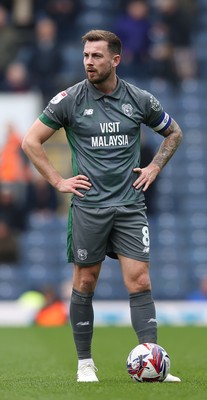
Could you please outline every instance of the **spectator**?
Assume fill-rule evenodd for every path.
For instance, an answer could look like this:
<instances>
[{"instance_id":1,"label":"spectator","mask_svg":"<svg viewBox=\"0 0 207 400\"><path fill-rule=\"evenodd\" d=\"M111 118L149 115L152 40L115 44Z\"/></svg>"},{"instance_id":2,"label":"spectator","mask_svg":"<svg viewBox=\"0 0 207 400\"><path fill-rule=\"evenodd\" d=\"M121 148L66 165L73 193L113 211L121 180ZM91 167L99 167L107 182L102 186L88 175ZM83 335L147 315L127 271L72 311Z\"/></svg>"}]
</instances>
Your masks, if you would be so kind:
<instances>
[{"instance_id":1,"label":"spectator","mask_svg":"<svg viewBox=\"0 0 207 400\"><path fill-rule=\"evenodd\" d=\"M19 257L19 248L18 244L17 235L13 229L9 226L9 224L1 220L1 217L0 219L0 264L7 263L15 263L18 261Z\"/></svg>"},{"instance_id":2,"label":"spectator","mask_svg":"<svg viewBox=\"0 0 207 400\"><path fill-rule=\"evenodd\" d=\"M21 37L16 28L9 23L9 14L6 8L0 5L0 81L2 78L2 76L9 63L13 61L13 60L16 56L20 46L21 42Z\"/></svg>"},{"instance_id":3,"label":"spectator","mask_svg":"<svg viewBox=\"0 0 207 400\"><path fill-rule=\"evenodd\" d=\"M20 93L24 93L27 92L32 89L32 86L29 75L26 65L21 62L17 61L15 61L10 63L7 67L5 71L4 76L2 79L2 82L0 82L0 90L4 92Z\"/></svg>"},{"instance_id":4,"label":"spectator","mask_svg":"<svg viewBox=\"0 0 207 400\"><path fill-rule=\"evenodd\" d=\"M36 35L34 46L30 49L28 49L27 59L26 61L28 69L30 72L32 81L37 88L41 90L44 97L45 102L59 90L58 79L59 74L61 71L62 61L62 57L57 40L57 29L56 25L54 21L48 18L43 18L37 22L35 31Z\"/></svg>"},{"instance_id":5,"label":"spectator","mask_svg":"<svg viewBox=\"0 0 207 400\"><path fill-rule=\"evenodd\" d=\"M31 311L39 310L44 306L45 302L44 296L42 292L40 292L40 290L35 287L28 289L27 291L22 293L18 299L18 301L19 303L27 308L33 310Z\"/></svg>"},{"instance_id":6,"label":"spectator","mask_svg":"<svg viewBox=\"0 0 207 400\"><path fill-rule=\"evenodd\" d=\"M45 287L42 292L44 296L45 302L44 306L37 313L35 317L35 324L38 325L47 327L52 326L57 326L66 325L68 322L68 312L65 304L59 297L56 293L56 290L52 287Z\"/></svg>"},{"instance_id":7,"label":"spectator","mask_svg":"<svg viewBox=\"0 0 207 400\"><path fill-rule=\"evenodd\" d=\"M6 138L2 148L0 152L0 183L24 183L28 181L31 177L31 171L29 166L29 162L27 158L23 152L21 148L21 138L13 124L9 122L6 127Z\"/></svg>"},{"instance_id":8,"label":"spectator","mask_svg":"<svg viewBox=\"0 0 207 400\"><path fill-rule=\"evenodd\" d=\"M136 75L140 78L148 76L148 63L149 59L150 37L150 32L151 24L149 16L149 6L145 0L131 0L126 3L126 8L125 13L120 16L117 20L113 28L113 30L120 38L123 44L123 48L122 61L123 66L119 73Z\"/></svg>"},{"instance_id":9,"label":"spectator","mask_svg":"<svg viewBox=\"0 0 207 400\"><path fill-rule=\"evenodd\" d=\"M14 0L9 2L12 3L11 8L11 17L13 22L18 29L24 30L24 33L30 34L31 29L33 29L34 25L34 4L36 0Z\"/></svg>"},{"instance_id":10,"label":"spectator","mask_svg":"<svg viewBox=\"0 0 207 400\"><path fill-rule=\"evenodd\" d=\"M52 19L56 23L57 29L57 35L59 43L63 43L67 42L71 40L75 37L75 25L76 17L80 11L80 4L79 0L45 0L44 3L41 1L39 2L38 13L41 16L46 16Z\"/></svg>"},{"instance_id":11,"label":"spectator","mask_svg":"<svg viewBox=\"0 0 207 400\"><path fill-rule=\"evenodd\" d=\"M49 214L53 213L57 210L58 206L58 199L57 194L53 187L40 175L38 174L39 175L35 175L30 183L29 187L27 201L28 207L28 211L33 212L45 214Z\"/></svg>"},{"instance_id":12,"label":"spectator","mask_svg":"<svg viewBox=\"0 0 207 400\"><path fill-rule=\"evenodd\" d=\"M10 185L1 184L0 191L0 222L4 224L6 229L6 234L10 230L17 233L26 229L27 225L27 215L24 203L16 200L16 195L15 188Z\"/></svg>"},{"instance_id":13,"label":"spectator","mask_svg":"<svg viewBox=\"0 0 207 400\"><path fill-rule=\"evenodd\" d=\"M165 26L167 31L168 39L173 48L173 54L174 60L178 75L181 80L195 77L197 70L194 53L192 47L192 31L193 27L192 23L192 19L188 10L183 5L181 1L175 0L157 0L156 3L158 15L160 16L160 19Z\"/></svg>"},{"instance_id":14,"label":"spectator","mask_svg":"<svg viewBox=\"0 0 207 400\"><path fill-rule=\"evenodd\" d=\"M157 78L164 79L170 82L174 85L177 85L179 82L179 78L176 67L174 57L174 49L169 39L168 34L168 29L164 23L158 19L154 23L150 32L151 38L150 58L149 63L149 72L151 78Z\"/></svg>"},{"instance_id":15,"label":"spectator","mask_svg":"<svg viewBox=\"0 0 207 400\"><path fill-rule=\"evenodd\" d=\"M6 127L6 138L2 148L0 152L0 182L3 187L11 188L15 197L15 204L22 207L25 207L27 185L30 180L32 175L29 162L27 158L23 152L21 148L21 137L16 131L15 127L12 123L8 123Z\"/></svg>"}]
</instances>

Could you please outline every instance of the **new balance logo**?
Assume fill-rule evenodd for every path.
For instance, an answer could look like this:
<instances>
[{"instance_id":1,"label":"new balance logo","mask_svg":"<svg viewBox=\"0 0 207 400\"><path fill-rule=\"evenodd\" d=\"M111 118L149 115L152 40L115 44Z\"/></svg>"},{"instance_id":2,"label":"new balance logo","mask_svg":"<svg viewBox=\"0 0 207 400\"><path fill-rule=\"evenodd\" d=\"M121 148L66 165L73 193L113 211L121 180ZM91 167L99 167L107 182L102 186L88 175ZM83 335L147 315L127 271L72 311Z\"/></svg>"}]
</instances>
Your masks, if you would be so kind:
<instances>
[{"instance_id":1,"label":"new balance logo","mask_svg":"<svg viewBox=\"0 0 207 400\"><path fill-rule=\"evenodd\" d=\"M93 109L85 109L84 112L83 116L84 114L84 116L87 115L92 115L94 111Z\"/></svg>"},{"instance_id":2,"label":"new balance logo","mask_svg":"<svg viewBox=\"0 0 207 400\"><path fill-rule=\"evenodd\" d=\"M144 253L149 253L149 247L144 247L143 252Z\"/></svg>"}]
</instances>

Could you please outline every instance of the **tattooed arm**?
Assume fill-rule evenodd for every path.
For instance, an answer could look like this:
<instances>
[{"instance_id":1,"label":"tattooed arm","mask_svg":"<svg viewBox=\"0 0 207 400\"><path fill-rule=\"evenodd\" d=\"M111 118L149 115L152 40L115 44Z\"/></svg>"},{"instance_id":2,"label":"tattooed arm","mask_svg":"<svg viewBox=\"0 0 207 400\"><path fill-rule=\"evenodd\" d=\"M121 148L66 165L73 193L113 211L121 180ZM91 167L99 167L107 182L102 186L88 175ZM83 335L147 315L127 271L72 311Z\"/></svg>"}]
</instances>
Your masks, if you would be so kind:
<instances>
[{"instance_id":1,"label":"tattooed arm","mask_svg":"<svg viewBox=\"0 0 207 400\"><path fill-rule=\"evenodd\" d=\"M162 143L157 153L153 159L151 163L155 163L160 169L161 170L170 159L180 144L182 140L182 132L179 126L176 122L176 121L172 119L172 121L169 127L163 133L163 137L164 135L165 139Z\"/></svg>"},{"instance_id":2,"label":"tattooed arm","mask_svg":"<svg viewBox=\"0 0 207 400\"><path fill-rule=\"evenodd\" d=\"M162 134L165 138L162 143L158 151L155 155L151 162L147 167L143 168L136 168L133 170L139 174L138 179L134 182L133 186L137 189L143 186L143 191L146 191L150 184L155 180L157 176L173 155L182 141L182 132L179 126L173 118L170 125Z\"/></svg>"}]
</instances>

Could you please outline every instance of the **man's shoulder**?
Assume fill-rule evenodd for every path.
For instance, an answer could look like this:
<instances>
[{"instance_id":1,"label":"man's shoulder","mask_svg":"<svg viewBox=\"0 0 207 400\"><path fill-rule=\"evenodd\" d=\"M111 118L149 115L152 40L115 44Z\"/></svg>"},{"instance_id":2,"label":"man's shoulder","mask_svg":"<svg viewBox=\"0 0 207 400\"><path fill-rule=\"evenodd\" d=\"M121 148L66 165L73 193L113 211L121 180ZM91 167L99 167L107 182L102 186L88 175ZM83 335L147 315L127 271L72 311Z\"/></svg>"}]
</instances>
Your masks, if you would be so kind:
<instances>
[{"instance_id":1,"label":"man's shoulder","mask_svg":"<svg viewBox=\"0 0 207 400\"><path fill-rule=\"evenodd\" d=\"M60 106L63 107L67 107L72 105L81 97L79 96L84 96L86 88L86 80L84 80L80 82L63 90L54 96L50 101L50 106L54 106L55 105L57 110Z\"/></svg>"},{"instance_id":2,"label":"man's shoulder","mask_svg":"<svg viewBox=\"0 0 207 400\"><path fill-rule=\"evenodd\" d=\"M76 96L81 93L81 92L87 88L86 81L86 79L85 79L81 81L72 86L68 87L65 91L68 95L75 96Z\"/></svg>"},{"instance_id":3,"label":"man's shoulder","mask_svg":"<svg viewBox=\"0 0 207 400\"><path fill-rule=\"evenodd\" d=\"M147 97L151 94L146 90L141 88L134 83L131 83L125 80L121 79L120 79L122 86L126 88L131 94L142 97Z\"/></svg>"}]
</instances>

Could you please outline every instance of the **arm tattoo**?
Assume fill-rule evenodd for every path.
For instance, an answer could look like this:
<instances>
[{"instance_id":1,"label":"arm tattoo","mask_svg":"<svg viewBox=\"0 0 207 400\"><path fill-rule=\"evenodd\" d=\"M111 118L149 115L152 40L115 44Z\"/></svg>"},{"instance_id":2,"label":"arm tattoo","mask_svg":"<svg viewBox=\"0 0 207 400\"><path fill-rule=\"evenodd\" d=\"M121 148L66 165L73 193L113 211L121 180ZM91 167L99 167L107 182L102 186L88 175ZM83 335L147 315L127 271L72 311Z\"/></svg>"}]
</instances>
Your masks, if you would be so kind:
<instances>
[{"instance_id":1,"label":"arm tattoo","mask_svg":"<svg viewBox=\"0 0 207 400\"><path fill-rule=\"evenodd\" d=\"M160 168L160 170L163 168L170 159L174 153L176 151L182 140L182 132L179 126L176 122L176 121L172 119L170 126L166 129L162 135L165 137L158 151L155 155L152 161L155 164Z\"/></svg>"}]
</instances>

